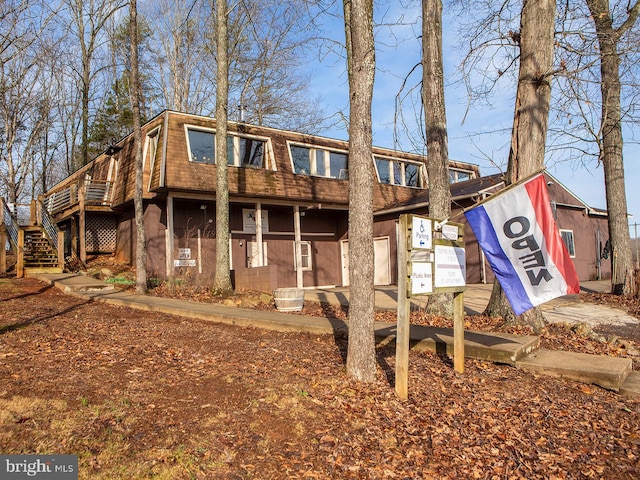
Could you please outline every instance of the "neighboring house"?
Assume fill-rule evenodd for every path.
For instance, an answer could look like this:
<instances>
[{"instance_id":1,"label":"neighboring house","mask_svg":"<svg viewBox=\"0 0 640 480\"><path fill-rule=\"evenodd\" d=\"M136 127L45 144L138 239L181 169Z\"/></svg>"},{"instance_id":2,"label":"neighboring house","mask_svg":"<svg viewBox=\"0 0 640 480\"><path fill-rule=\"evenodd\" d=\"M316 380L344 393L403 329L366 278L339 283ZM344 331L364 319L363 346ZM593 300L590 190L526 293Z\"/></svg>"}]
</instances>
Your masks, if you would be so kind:
<instances>
[{"instance_id":1,"label":"neighboring house","mask_svg":"<svg viewBox=\"0 0 640 480\"><path fill-rule=\"evenodd\" d=\"M611 278L611 262L606 253L605 246L608 239L608 219L606 211L591 208L576 196L565 186L553 176L545 172L545 176L552 210L559 231L575 266L580 281ZM467 283L492 283L495 277L463 213L468 208L506 187L501 173L484 177L480 177L464 182L451 184L452 210L451 221L461 223L465 226L464 234L466 249ZM377 211L376 216L377 223L395 223L399 213L411 213L428 216L428 191L417 192L411 199Z\"/></svg>"},{"instance_id":2,"label":"neighboring house","mask_svg":"<svg viewBox=\"0 0 640 480\"><path fill-rule=\"evenodd\" d=\"M348 142L241 123L230 122L227 143L231 241L229 247L235 288L252 288L269 291L277 287L297 286L301 277L303 287L348 285ZM170 111L166 111L143 125L143 147L144 169L143 192L148 274L156 278L189 277L203 284L211 283L215 270L215 191L216 187L215 144L215 119ZM134 264L135 246L135 224L133 203L135 172L133 136L129 135L41 197L42 210L65 234L65 253L75 252L82 260L94 253L112 253L120 260ZM374 147L371 165L377 180L374 189L374 232L376 285L397 283L396 254L397 221L400 213L425 213L427 209L425 156ZM572 237L581 280L595 275L582 233L588 230L580 222L598 225L606 238L606 215L596 213L559 186L556 200L559 223L568 242ZM495 177L480 178L477 165L451 161L450 166L454 207L467 205L502 185ZM475 239L468 230L468 281L475 282L492 279L480 262ZM296 258L295 241L300 242L300 255Z\"/></svg>"}]
</instances>

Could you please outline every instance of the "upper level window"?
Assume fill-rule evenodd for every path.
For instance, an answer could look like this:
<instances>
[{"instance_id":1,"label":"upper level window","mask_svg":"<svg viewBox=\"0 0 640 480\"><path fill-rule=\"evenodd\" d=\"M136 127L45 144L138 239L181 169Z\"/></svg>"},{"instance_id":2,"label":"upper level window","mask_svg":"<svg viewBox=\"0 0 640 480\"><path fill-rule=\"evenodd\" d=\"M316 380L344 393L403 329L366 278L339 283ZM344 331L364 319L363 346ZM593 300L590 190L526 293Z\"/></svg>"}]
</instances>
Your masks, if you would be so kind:
<instances>
[{"instance_id":1,"label":"upper level window","mask_svg":"<svg viewBox=\"0 0 640 480\"><path fill-rule=\"evenodd\" d=\"M472 178L472 173L468 171L453 169L449 168L450 183L455 183L468 180Z\"/></svg>"},{"instance_id":2,"label":"upper level window","mask_svg":"<svg viewBox=\"0 0 640 480\"><path fill-rule=\"evenodd\" d=\"M193 162L213 164L215 163L215 137L214 133L200 130L188 129L188 143L190 158Z\"/></svg>"},{"instance_id":3,"label":"upper level window","mask_svg":"<svg viewBox=\"0 0 640 480\"><path fill-rule=\"evenodd\" d=\"M336 176L340 179L348 179L348 158L347 154L330 151L329 153L330 161L330 176L334 179Z\"/></svg>"},{"instance_id":4,"label":"upper level window","mask_svg":"<svg viewBox=\"0 0 640 480\"><path fill-rule=\"evenodd\" d=\"M251 138L237 137L233 137L234 145L234 151L238 153L233 158L233 162L230 161L229 164L244 167L263 168L266 146L266 142L262 140Z\"/></svg>"},{"instance_id":5,"label":"upper level window","mask_svg":"<svg viewBox=\"0 0 640 480\"><path fill-rule=\"evenodd\" d=\"M423 168L422 164L398 159L394 159L379 157L375 157L375 163L380 183L407 186L417 188L422 187L422 182L421 173Z\"/></svg>"},{"instance_id":6,"label":"upper level window","mask_svg":"<svg viewBox=\"0 0 640 480\"><path fill-rule=\"evenodd\" d=\"M245 136L229 135L227 138L227 153L228 165L242 167L264 168L273 163L268 161L269 143L268 139ZM211 130L198 129L187 127L187 139L190 161L202 163L215 164L215 132Z\"/></svg>"},{"instance_id":7,"label":"upper level window","mask_svg":"<svg viewBox=\"0 0 640 480\"><path fill-rule=\"evenodd\" d=\"M344 152L293 144L289 144L290 153L294 172L297 174L328 177L331 178L348 179L348 154Z\"/></svg>"},{"instance_id":8,"label":"upper level window","mask_svg":"<svg viewBox=\"0 0 640 480\"><path fill-rule=\"evenodd\" d=\"M143 156L144 160L148 157L150 159L150 163L152 170L154 164L158 146L160 127L156 127L156 128L150 131L147 135L145 146L145 152L146 152Z\"/></svg>"},{"instance_id":9,"label":"upper level window","mask_svg":"<svg viewBox=\"0 0 640 480\"><path fill-rule=\"evenodd\" d=\"M143 157L143 164L148 156L149 162L151 172L154 172L155 166L156 157L158 149L160 127L157 127L148 133L147 136L144 148ZM112 169L110 165L108 181L112 181ZM151 188L151 184L153 179L153 173L152 174L149 179L149 188ZM114 159L112 156L112 162ZM117 169L117 163L116 166Z\"/></svg>"}]
</instances>

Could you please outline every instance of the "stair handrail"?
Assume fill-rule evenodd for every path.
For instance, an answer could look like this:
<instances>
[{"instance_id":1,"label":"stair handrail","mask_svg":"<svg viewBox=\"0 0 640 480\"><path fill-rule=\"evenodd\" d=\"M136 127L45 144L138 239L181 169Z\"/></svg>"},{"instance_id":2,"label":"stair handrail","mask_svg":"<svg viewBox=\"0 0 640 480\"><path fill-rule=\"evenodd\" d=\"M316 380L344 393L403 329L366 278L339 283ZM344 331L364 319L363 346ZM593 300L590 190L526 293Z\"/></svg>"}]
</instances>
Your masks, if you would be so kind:
<instances>
[{"instance_id":1,"label":"stair handrail","mask_svg":"<svg viewBox=\"0 0 640 480\"><path fill-rule=\"evenodd\" d=\"M2 215L2 223L7 231L10 240L14 248L17 249L18 241L18 232L19 228L16 217L10 209L8 205L4 199L0 198L0 202L2 205L2 210L0 214Z\"/></svg>"},{"instance_id":2,"label":"stair handrail","mask_svg":"<svg viewBox=\"0 0 640 480\"><path fill-rule=\"evenodd\" d=\"M45 235L57 251L58 249L58 232L60 231L55 223L51 218L51 217L44 202L38 201L40 216L39 220ZM69 255L65 257L68 263L74 263L77 265L86 266L77 255L76 252L72 249Z\"/></svg>"},{"instance_id":3,"label":"stair handrail","mask_svg":"<svg viewBox=\"0 0 640 480\"><path fill-rule=\"evenodd\" d=\"M39 219L45 235L51 244L57 251L58 247L58 234L59 230L56 224L52 221L48 211L45 206L43 202L39 201L38 204L40 208L40 215Z\"/></svg>"}]
</instances>

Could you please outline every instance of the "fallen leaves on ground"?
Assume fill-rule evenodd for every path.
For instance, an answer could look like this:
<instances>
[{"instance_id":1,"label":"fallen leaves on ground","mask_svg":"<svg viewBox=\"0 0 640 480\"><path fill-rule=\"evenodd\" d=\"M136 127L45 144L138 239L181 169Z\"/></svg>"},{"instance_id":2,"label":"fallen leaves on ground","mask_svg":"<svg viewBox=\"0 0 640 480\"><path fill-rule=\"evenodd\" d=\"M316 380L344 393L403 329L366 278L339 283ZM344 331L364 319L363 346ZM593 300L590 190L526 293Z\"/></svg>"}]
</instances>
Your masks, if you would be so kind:
<instances>
[{"instance_id":1,"label":"fallen leaves on ground","mask_svg":"<svg viewBox=\"0 0 640 480\"><path fill-rule=\"evenodd\" d=\"M539 335L541 348L620 357L632 358L634 370L640 370L640 325L617 326L601 325L595 328L586 323L576 325L566 324L549 324ZM270 296L260 292L250 291L233 292L225 296L217 295L208 288L198 288L188 285L178 286L171 292L165 283L151 291L151 295L187 299L203 302L222 303L226 305L270 311L276 311L275 304ZM465 316L465 330L496 332L524 335L535 335L533 329L527 326L506 324L503 319L480 315ZM579 301L604 304L621 309L633 316L640 317L640 299L606 294L582 294ZM337 318L344 320L348 320L348 307L317 302L305 301L302 312L291 312L291 314ZM410 313L410 324L447 328L453 328L453 322L449 319L425 313L424 310L416 309ZM376 321L391 323L397 323L397 311L380 310L375 312Z\"/></svg>"},{"instance_id":2,"label":"fallen leaves on ground","mask_svg":"<svg viewBox=\"0 0 640 480\"><path fill-rule=\"evenodd\" d=\"M587 478L631 479L640 477L640 403L592 386L527 373L505 366L467 359L465 374L455 374L449 357L423 353L410 354L409 401L398 401L393 386L395 352L389 345L377 348L379 371L376 383L359 385L345 375L346 342L336 337L242 328L84 301L31 279L1 279L0 284L0 450L4 453L77 453L80 458L80 478L225 478L296 479ZM468 318L469 326L491 321Z\"/></svg>"}]
</instances>

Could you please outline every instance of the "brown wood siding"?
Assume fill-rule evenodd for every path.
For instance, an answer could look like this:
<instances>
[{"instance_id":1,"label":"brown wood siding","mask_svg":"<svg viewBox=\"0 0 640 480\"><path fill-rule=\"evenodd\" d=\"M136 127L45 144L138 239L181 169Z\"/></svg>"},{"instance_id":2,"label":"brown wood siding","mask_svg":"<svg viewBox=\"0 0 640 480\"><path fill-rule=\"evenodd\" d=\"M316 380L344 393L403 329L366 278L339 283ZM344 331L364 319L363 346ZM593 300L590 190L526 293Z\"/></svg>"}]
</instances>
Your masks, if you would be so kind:
<instances>
[{"instance_id":1,"label":"brown wood siding","mask_svg":"<svg viewBox=\"0 0 640 480\"><path fill-rule=\"evenodd\" d=\"M312 256L312 270L303 272L304 286L337 285L341 284L341 272L339 235L346 233L347 213L324 210L313 209L305 211L301 219L301 240L311 242ZM191 248L192 259L197 259L197 247L198 229L200 229L202 254L202 274L197 274L197 267L181 268L176 270L176 274L186 275L201 282L211 281L215 272L215 202L181 199L175 199L174 204L174 238L175 248L174 255L177 259L178 248ZM268 212L269 231L263 233L263 240L267 245L267 262L269 266L277 268L278 286L296 286L296 277L294 267L294 241L293 208L266 204L261 207ZM253 209L252 205L231 204L230 209L230 224L232 232L232 269L247 269L248 245L256 240L255 233L243 232L243 209ZM205 205L207 209L201 209L200 205ZM150 251L149 256L156 255Z\"/></svg>"},{"instance_id":2,"label":"brown wood siding","mask_svg":"<svg viewBox=\"0 0 640 480\"><path fill-rule=\"evenodd\" d=\"M160 119L157 123L154 123L145 128L145 139L147 132L151 131L159 125L161 126L157 134L158 136L158 142L154 159L149 156L149 151L146 152L148 157L145 160L146 167L149 168L151 179L149 185L149 191L156 191L161 185L162 167L164 132ZM161 119L164 120L164 115Z\"/></svg>"},{"instance_id":3,"label":"brown wood siding","mask_svg":"<svg viewBox=\"0 0 640 480\"><path fill-rule=\"evenodd\" d=\"M133 200L135 192L135 152L133 134L124 139L121 145L123 147L116 155L118 163L118 176L114 185L113 200L113 207L117 208ZM144 163L143 176L143 198L150 199L156 195L149 192L150 166L151 162L146 159ZM160 117L144 126L143 131L143 142L146 141L146 136L148 132L159 125L164 117ZM156 167L160 168L160 162L162 146L161 138L158 145Z\"/></svg>"},{"instance_id":4,"label":"brown wood siding","mask_svg":"<svg viewBox=\"0 0 640 480\"><path fill-rule=\"evenodd\" d=\"M270 138L276 165L276 171L231 166L228 170L230 196L253 196L264 199L294 200L298 202L317 202L327 206L346 208L348 204L348 180L335 179L295 174L292 167L287 141L302 143L339 150L348 150L348 142L253 126L235 124L231 123L228 131L266 138ZM168 135L165 189L186 192L214 193L216 183L216 165L189 162L185 125L210 128L215 128L215 120L170 112L168 119ZM409 200L414 194L421 190L376 183L373 202L376 210L395 203ZM418 155L374 147L374 154L395 157L415 161L424 162L426 157ZM371 167L375 173L373 161Z\"/></svg>"},{"instance_id":5,"label":"brown wood siding","mask_svg":"<svg viewBox=\"0 0 640 480\"><path fill-rule=\"evenodd\" d=\"M585 210L580 210L557 207L556 212L558 228L562 230L571 230L573 234L575 250L575 258L572 259L579 277L580 281L597 280L597 262L600 249L596 243L598 236L598 229L600 229L600 237L602 248L609 237L606 220L589 216ZM601 259L601 272L602 278L610 278L611 274L611 256L607 259Z\"/></svg>"},{"instance_id":6,"label":"brown wood siding","mask_svg":"<svg viewBox=\"0 0 640 480\"><path fill-rule=\"evenodd\" d=\"M166 257L165 252L166 210L164 202L151 202L145 204L144 214L145 234L147 246L147 274L152 277L164 278L166 270ZM118 217L117 226L116 259L134 265L136 256L136 230L134 214L132 210Z\"/></svg>"},{"instance_id":7,"label":"brown wood siding","mask_svg":"<svg viewBox=\"0 0 640 480\"><path fill-rule=\"evenodd\" d=\"M111 161L111 157L106 155L101 155L94 163L93 161L92 167L88 173L91 177L92 180L102 181L106 181L108 178L108 174Z\"/></svg>"},{"instance_id":8,"label":"brown wood siding","mask_svg":"<svg viewBox=\"0 0 640 480\"><path fill-rule=\"evenodd\" d=\"M228 168L230 196L254 197L265 200L269 199L302 203L318 203L327 208L347 209L348 205L348 180L294 174L287 142L294 142L343 151L348 151L348 142L262 127L231 123L228 128L231 133L246 134L270 139L277 171L238 167ZM145 141L148 132L159 126L166 131L167 138L166 151L163 151L165 132L160 131L155 161L145 160L143 183L143 194L145 199L152 199L159 193L170 191L206 194L215 194L216 168L212 165L190 162L186 143L185 125L215 128L215 119L170 112L166 112L142 127ZM135 156L133 138L131 134L119 144L122 148L116 155L118 170L113 192L113 207L118 208L133 200L135 185ZM373 209L380 209L406 201L422 190L376 183L374 188ZM60 184L65 185L84 176L90 170L95 180L107 180L110 157L102 155L89 165ZM374 154L425 163L427 157L374 146ZM452 166L470 168L478 174L476 166L452 161ZM371 167L375 176L375 167L372 160ZM164 174L165 180L164 187L161 180ZM149 171L153 163L153 172Z\"/></svg>"},{"instance_id":9,"label":"brown wood siding","mask_svg":"<svg viewBox=\"0 0 640 480\"><path fill-rule=\"evenodd\" d=\"M118 217L117 226L116 257L117 260L131 265L134 259L135 239L135 222L133 209Z\"/></svg>"}]
</instances>

